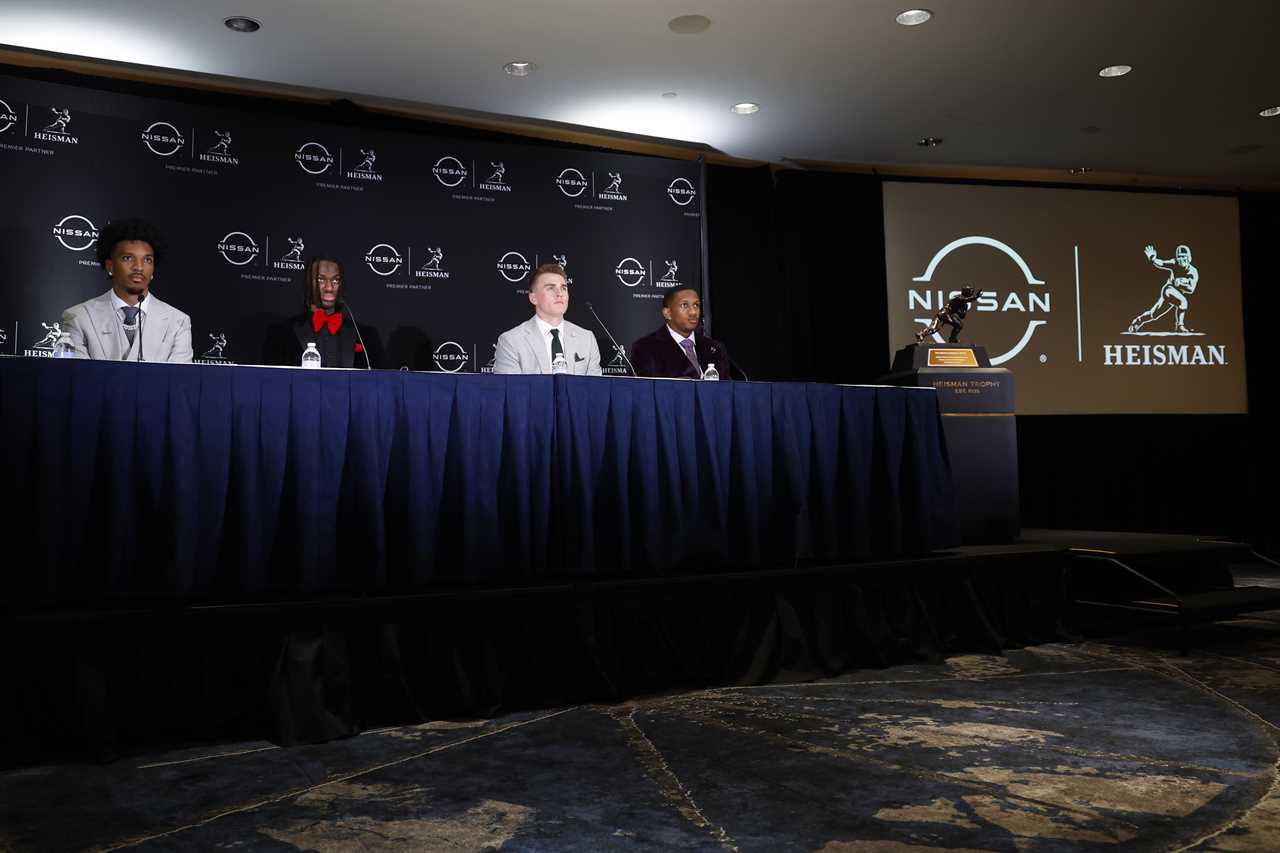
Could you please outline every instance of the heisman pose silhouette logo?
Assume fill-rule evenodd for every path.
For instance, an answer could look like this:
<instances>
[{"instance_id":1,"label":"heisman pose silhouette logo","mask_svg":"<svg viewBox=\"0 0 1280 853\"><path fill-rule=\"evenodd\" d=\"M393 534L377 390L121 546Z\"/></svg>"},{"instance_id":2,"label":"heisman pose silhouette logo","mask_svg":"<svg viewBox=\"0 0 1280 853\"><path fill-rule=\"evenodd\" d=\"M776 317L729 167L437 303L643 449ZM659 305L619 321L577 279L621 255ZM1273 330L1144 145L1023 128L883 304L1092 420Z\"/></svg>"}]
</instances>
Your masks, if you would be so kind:
<instances>
[{"instance_id":1,"label":"heisman pose silhouette logo","mask_svg":"<svg viewBox=\"0 0 1280 853\"><path fill-rule=\"evenodd\" d=\"M1148 245L1142 250L1152 265L1168 274L1155 302L1150 308L1133 318L1125 334L1188 335L1200 334L1186 326L1186 316L1189 306L1189 298L1195 291L1198 284L1199 272L1192 262L1192 252L1188 245L1177 245L1172 259L1160 259L1153 245ZM1143 332L1143 327L1165 316L1172 310L1174 324L1173 331Z\"/></svg>"},{"instance_id":2,"label":"heisman pose silhouette logo","mask_svg":"<svg viewBox=\"0 0 1280 853\"><path fill-rule=\"evenodd\" d=\"M208 337L213 341L213 345L203 354L202 358L211 359L224 359L224 351L227 344L225 333L220 332L218 333L209 333Z\"/></svg>"}]
</instances>

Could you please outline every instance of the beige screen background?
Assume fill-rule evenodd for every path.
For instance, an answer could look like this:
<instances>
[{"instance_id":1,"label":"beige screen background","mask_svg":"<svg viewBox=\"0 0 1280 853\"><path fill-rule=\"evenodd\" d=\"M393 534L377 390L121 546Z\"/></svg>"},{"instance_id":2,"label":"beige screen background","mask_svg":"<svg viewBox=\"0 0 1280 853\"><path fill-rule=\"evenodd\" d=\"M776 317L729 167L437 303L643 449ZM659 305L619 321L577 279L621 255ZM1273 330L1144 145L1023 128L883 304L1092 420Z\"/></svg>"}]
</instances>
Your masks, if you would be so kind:
<instances>
[{"instance_id":1,"label":"beige screen background","mask_svg":"<svg viewBox=\"0 0 1280 853\"><path fill-rule=\"evenodd\" d=\"M1107 191L885 182L884 205L890 349L906 346L952 292L972 285L983 297L969 312L959 341L985 346L994 364L1014 372L1018 414L1171 413L1242 413L1247 411L1240 274L1238 204L1234 198ZM1158 268L1143 251L1150 244L1167 269ZM1185 301L1184 332L1177 330L1176 319ZM1158 315L1130 330L1143 315ZM1190 269L1176 262L1189 254Z\"/></svg>"}]
</instances>

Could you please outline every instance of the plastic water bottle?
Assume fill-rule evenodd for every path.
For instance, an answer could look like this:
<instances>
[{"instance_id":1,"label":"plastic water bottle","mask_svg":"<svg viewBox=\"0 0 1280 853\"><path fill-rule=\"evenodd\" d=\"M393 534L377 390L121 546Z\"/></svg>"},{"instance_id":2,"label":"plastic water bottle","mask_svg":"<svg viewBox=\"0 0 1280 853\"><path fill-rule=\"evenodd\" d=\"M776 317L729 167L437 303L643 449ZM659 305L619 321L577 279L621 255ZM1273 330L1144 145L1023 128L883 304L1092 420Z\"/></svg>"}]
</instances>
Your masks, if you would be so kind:
<instances>
[{"instance_id":1,"label":"plastic water bottle","mask_svg":"<svg viewBox=\"0 0 1280 853\"><path fill-rule=\"evenodd\" d=\"M563 352L556 354L551 366L553 374L566 374L569 370L567 360Z\"/></svg>"},{"instance_id":2,"label":"plastic water bottle","mask_svg":"<svg viewBox=\"0 0 1280 853\"><path fill-rule=\"evenodd\" d=\"M718 381L720 378L719 374L715 367L714 363L709 363L702 376L702 380L714 381Z\"/></svg>"},{"instance_id":3,"label":"plastic water bottle","mask_svg":"<svg viewBox=\"0 0 1280 853\"><path fill-rule=\"evenodd\" d=\"M321 368L322 364L322 359L314 342L308 342L301 358L301 366L305 368Z\"/></svg>"},{"instance_id":4,"label":"plastic water bottle","mask_svg":"<svg viewBox=\"0 0 1280 853\"><path fill-rule=\"evenodd\" d=\"M62 332L54 346L52 357L57 358L79 358L68 332Z\"/></svg>"}]
</instances>

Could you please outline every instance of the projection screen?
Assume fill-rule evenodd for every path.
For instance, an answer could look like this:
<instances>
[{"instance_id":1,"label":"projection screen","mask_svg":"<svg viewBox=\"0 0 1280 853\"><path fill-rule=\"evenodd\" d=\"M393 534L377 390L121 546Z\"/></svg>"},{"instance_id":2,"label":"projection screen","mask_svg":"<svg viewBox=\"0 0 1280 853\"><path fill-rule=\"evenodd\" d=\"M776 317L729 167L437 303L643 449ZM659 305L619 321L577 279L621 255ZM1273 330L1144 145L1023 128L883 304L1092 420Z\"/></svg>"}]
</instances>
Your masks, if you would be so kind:
<instances>
[{"instance_id":1,"label":"projection screen","mask_svg":"<svg viewBox=\"0 0 1280 853\"><path fill-rule=\"evenodd\" d=\"M907 345L954 293L970 285L981 295L965 319L960 341L985 346L995 365L1015 373L1018 414L1185 413L1243 413L1247 410L1237 199L1218 196L890 181L883 186L890 349Z\"/></svg>"}]
</instances>

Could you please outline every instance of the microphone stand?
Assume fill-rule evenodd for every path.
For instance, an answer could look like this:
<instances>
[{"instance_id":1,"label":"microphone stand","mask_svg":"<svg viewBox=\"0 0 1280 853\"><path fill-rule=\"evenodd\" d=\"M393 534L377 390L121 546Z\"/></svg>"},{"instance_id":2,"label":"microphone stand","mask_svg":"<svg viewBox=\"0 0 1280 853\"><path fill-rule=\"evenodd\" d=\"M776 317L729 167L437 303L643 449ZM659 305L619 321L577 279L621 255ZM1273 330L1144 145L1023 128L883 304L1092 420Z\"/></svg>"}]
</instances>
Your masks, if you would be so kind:
<instances>
[{"instance_id":1,"label":"microphone stand","mask_svg":"<svg viewBox=\"0 0 1280 853\"><path fill-rule=\"evenodd\" d=\"M357 322L353 311L351 311L350 304L344 300L338 310L346 310L347 314L351 317L352 325L356 335L366 362L366 369L372 370L368 349L365 345Z\"/></svg>"},{"instance_id":2,"label":"microphone stand","mask_svg":"<svg viewBox=\"0 0 1280 853\"><path fill-rule=\"evenodd\" d=\"M144 362L143 351L143 335L144 317L145 313L142 309L142 304L148 294L145 292L139 295L137 304L139 309L137 321L138 325L137 336L138 334L138 345L137 362Z\"/></svg>"},{"instance_id":3,"label":"microphone stand","mask_svg":"<svg viewBox=\"0 0 1280 853\"><path fill-rule=\"evenodd\" d=\"M619 345L611 333L607 326L599 316L590 301L585 303L587 308L592 314L596 321L605 332L616 352L620 353L630 372L632 377L638 378L636 371L626 353L624 348Z\"/></svg>"}]
</instances>

